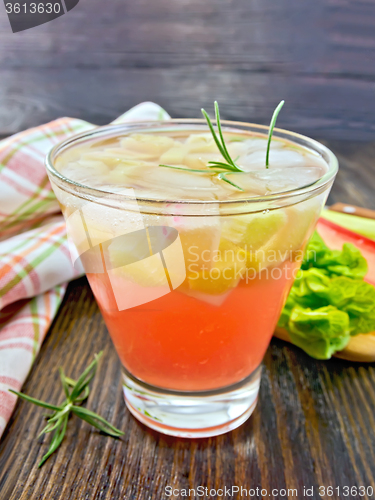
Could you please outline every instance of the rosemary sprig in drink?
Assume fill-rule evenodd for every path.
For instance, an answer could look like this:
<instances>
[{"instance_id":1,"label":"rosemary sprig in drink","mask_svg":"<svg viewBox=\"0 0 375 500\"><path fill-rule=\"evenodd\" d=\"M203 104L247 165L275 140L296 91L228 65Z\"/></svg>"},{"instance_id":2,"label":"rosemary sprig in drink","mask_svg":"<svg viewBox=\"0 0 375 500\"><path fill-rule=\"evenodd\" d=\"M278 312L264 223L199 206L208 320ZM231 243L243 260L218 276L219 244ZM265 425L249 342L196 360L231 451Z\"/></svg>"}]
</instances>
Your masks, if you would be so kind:
<instances>
[{"instance_id":1,"label":"rosemary sprig in drink","mask_svg":"<svg viewBox=\"0 0 375 500\"><path fill-rule=\"evenodd\" d=\"M66 432L69 417L71 413L84 420L104 433L110 436L118 438L125 433L116 428L99 415L79 405L89 397L89 384L95 375L98 362L103 354L102 350L84 371L76 382L65 375L61 367L59 370L61 382L66 396L65 400L60 406L52 405L21 393L11 390L10 391L25 400L34 404L53 411L47 418L47 424L40 434L45 434L55 431L47 452L43 457L39 465L40 468L45 462L56 450L62 442Z\"/></svg>"},{"instance_id":2,"label":"rosemary sprig in drink","mask_svg":"<svg viewBox=\"0 0 375 500\"><path fill-rule=\"evenodd\" d=\"M215 117L219 136L217 135L211 120L206 111L202 107L201 111L207 123L213 138L224 161L209 161L206 169L192 169L169 165L161 164L158 166L190 172L203 173L207 174L211 171L219 179L224 181L241 191L244 190L227 177L228 174L240 173L245 171L240 166L236 164L236 160L232 159L226 146L221 125L219 107L217 101L214 102L215 110ZM270 148L273 132L279 112L284 104L284 101L281 101L275 110L272 117L269 129L266 154L266 168L269 168L269 156Z\"/></svg>"},{"instance_id":3,"label":"rosemary sprig in drink","mask_svg":"<svg viewBox=\"0 0 375 500\"><path fill-rule=\"evenodd\" d=\"M210 118L205 110L201 108L201 111L207 123L212 135L215 142L221 154L226 161L227 162L210 161L208 162L209 168L218 168L234 172L243 172L242 168L235 164L228 151L225 143L222 131L220 118L219 107L216 100L214 104L215 108L215 112L216 122L219 134L219 139L217 136Z\"/></svg>"},{"instance_id":4,"label":"rosemary sprig in drink","mask_svg":"<svg viewBox=\"0 0 375 500\"><path fill-rule=\"evenodd\" d=\"M266 168L269 168L269 158L270 148L273 132L276 122L279 113L285 102L283 99L278 105L274 111L274 112L272 116L269 128L268 137L267 147L266 156Z\"/></svg>"},{"instance_id":5,"label":"rosemary sprig in drink","mask_svg":"<svg viewBox=\"0 0 375 500\"><path fill-rule=\"evenodd\" d=\"M213 172L211 173L216 174L217 178L225 182L242 191L243 189L225 176L228 173L243 172L243 169L240 168L231 157L227 149L223 135L221 126L219 108L217 101L215 101L215 114L216 122L219 134L218 138L211 120L206 111L202 108L201 112L206 120L214 140L224 160L223 162L217 161L209 161L206 169L192 169L162 164L158 166L191 172L206 173Z\"/></svg>"}]
</instances>

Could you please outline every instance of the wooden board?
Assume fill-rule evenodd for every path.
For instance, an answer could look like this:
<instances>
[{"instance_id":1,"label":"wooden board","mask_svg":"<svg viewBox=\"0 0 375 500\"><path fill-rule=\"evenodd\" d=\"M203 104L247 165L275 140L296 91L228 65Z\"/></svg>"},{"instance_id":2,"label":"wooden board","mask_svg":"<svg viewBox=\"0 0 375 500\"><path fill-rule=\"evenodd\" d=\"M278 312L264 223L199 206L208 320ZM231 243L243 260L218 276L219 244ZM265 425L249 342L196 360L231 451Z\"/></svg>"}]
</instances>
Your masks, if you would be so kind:
<instances>
[{"instance_id":1,"label":"wooden board","mask_svg":"<svg viewBox=\"0 0 375 500\"><path fill-rule=\"evenodd\" d=\"M352 338L347 346L344 350L335 353L334 356L346 360L356 362L367 362L371 363L375 362L375 331L367 334L360 334ZM292 342L288 333L285 329L277 327L274 334L278 338L288 342Z\"/></svg>"}]
</instances>

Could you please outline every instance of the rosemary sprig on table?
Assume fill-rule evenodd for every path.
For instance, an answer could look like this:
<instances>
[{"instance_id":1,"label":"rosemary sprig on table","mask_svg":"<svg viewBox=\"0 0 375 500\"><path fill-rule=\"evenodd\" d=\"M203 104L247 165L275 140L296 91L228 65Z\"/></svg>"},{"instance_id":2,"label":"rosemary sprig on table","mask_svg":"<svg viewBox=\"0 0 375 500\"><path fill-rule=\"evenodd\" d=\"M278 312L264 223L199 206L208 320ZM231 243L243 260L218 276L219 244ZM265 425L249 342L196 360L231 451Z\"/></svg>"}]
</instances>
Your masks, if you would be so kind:
<instances>
[{"instance_id":1,"label":"rosemary sprig on table","mask_svg":"<svg viewBox=\"0 0 375 500\"><path fill-rule=\"evenodd\" d=\"M218 103L215 100L215 118L219 136L216 133L211 120L206 111L202 107L201 112L206 120L211 133L220 153L225 161L209 161L206 169L192 169L170 165L160 164L159 166L188 172L207 173L211 170L211 172L217 175L217 178L226 182L239 190L243 191L243 189L225 176L229 174L244 172L242 168L236 164L236 160L233 160L230 155L226 146L222 130ZM269 129L266 156L266 168L269 168L269 156L271 140L278 115L285 101L281 101L275 110L272 117Z\"/></svg>"},{"instance_id":2,"label":"rosemary sprig on table","mask_svg":"<svg viewBox=\"0 0 375 500\"><path fill-rule=\"evenodd\" d=\"M80 406L89 396L89 384L95 375L98 362L103 354L102 350L83 372L76 382L65 375L63 370L59 367L60 377L66 398L60 406L52 405L13 390L9 391L25 400L36 405L47 409L52 410L53 414L48 415L46 427L41 431L40 435L55 431L48 450L39 464L40 468L45 462L56 450L62 442L66 432L69 417L71 413L84 420L104 433L110 436L118 438L125 433L116 428L99 415L85 408Z\"/></svg>"}]
</instances>

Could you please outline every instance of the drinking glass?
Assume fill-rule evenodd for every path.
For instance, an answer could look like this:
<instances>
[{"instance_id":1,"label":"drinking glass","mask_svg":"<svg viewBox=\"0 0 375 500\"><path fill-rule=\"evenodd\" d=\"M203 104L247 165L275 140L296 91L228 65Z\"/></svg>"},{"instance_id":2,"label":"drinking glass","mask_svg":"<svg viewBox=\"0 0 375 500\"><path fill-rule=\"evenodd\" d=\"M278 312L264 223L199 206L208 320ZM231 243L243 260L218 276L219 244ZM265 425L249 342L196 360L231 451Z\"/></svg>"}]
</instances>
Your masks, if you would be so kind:
<instances>
[{"instance_id":1,"label":"drinking glass","mask_svg":"<svg viewBox=\"0 0 375 500\"><path fill-rule=\"evenodd\" d=\"M251 415L257 403L261 373L261 363L303 255L304 248L313 231L338 169L337 159L330 150L318 142L291 132L275 129L274 140L281 139L318 157L327 166L322 176L308 185L266 195L243 194L240 198L221 201L210 198L206 200L182 200L175 196L158 197L142 196L142 192L121 186L102 185L94 179L85 186L60 174L61 165L70 154L74 157L75 148L135 133L150 134L191 133L208 131L203 120L171 120L163 122L147 122L100 127L69 139L53 148L46 160L47 172L65 218L73 261L82 264L122 364L123 388L127 407L134 416L146 425L163 433L183 437L205 437L221 434L237 427ZM239 135L267 137L268 128L259 125L222 121L223 130Z\"/></svg>"}]
</instances>

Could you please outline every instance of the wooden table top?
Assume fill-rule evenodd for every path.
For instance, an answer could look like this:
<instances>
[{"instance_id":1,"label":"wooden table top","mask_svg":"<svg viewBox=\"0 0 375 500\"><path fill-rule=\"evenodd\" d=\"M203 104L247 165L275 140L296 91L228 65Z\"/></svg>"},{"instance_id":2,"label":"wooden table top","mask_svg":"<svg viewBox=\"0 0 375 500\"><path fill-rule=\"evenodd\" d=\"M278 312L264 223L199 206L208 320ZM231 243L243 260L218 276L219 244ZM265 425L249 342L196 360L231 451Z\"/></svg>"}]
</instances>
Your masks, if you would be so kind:
<instances>
[{"instance_id":1,"label":"wooden table top","mask_svg":"<svg viewBox=\"0 0 375 500\"><path fill-rule=\"evenodd\" d=\"M174 117L197 117L201 106L211 110L213 100L218 98L223 118L269 123L273 108L283 97L287 101L277 125L324 139L339 157L341 168L329 201L341 201L375 209L375 124L375 64L375 3L370 0L318 0L309 3L298 0L174 0L110 0L81 1L71 12L50 23L19 34L12 34L4 11L0 10L0 136L4 136L64 115L82 118L97 124L107 123L131 106L148 99L160 103ZM275 488L279 491L269 498L293 498L279 490L296 489L301 498L305 488L314 488L312 499L375 498L370 495L359 496L343 487L375 486L375 365L355 364L340 360L316 361L297 348L274 338L264 359L259 403L251 418L238 429L216 438L191 440L166 437L142 426L127 411L121 393L120 364L85 277L72 282L22 391L57 404L62 396L57 369L61 365L69 376L76 377L99 350L105 351L93 385L88 405L126 433L119 441L99 434L86 423L72 417L63 444L39 471L36 466L48 448L49 438L35 439L43 426L42 410L20 400L0 444L0 500L149 500L166 499L166 486L181 489L204 487L216 489L235 486L258 489L251 498L267 498ZM332 495L319 495L319 486L333 487ZM221 498L210 494L198 498Z\"/></svg>"}]
</instances>

